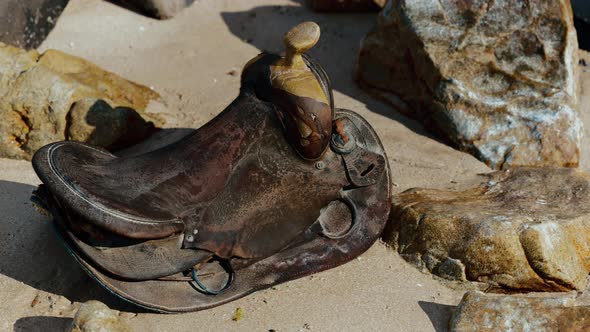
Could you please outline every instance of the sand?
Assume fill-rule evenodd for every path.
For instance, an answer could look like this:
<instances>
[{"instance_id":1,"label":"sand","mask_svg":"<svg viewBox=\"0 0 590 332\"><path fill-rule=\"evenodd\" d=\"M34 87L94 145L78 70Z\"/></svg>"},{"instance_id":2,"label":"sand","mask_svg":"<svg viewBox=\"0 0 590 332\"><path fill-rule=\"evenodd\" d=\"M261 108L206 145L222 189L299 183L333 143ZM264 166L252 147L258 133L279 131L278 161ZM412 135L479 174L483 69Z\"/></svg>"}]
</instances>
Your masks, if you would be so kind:
<instances>
[{"instance_id":1,"label":"sand","mask_svg":"<svg viewBox=\"0 0 590 332\"><path fill-rule=\"evenodd\" d=\"M324 66L334 85L336 106L357 111L372 123L383 141L393 171L394 193L416 186L455 189L489 168L473 157L445 145L424 130L422 126L362 92L353 82L352 75L360 39L374 24L376 14L316 14L304 7L304 1L270 0L199 0L172 20L160 21L147 18L100 0L72 0L40 50L54 48L87 58L106 69L153 88L163 95L169 106L164 115L172 128L198 128L218 113L238 94L240 68L261 50L280 51L282 47L282 34L295 24L307 20L315 20L323 29L320 43L310 52ZM402 331L445 331L452 307L460 301L464 292L447 288L428 275L419 272L382 243L377 243L359 258L343 266L259 292L237 301L202 312L173 315L152 314L125 303L101 288L84 273L67 254L52 232L48 217L40 215L28 201L30 193L39 182L29 162L0 159L0 331L53 331L68 325L80 302L97 299L122 312L123 316L136 331L206 331L210 330L345 331L373 330ZM231 318L238 307L244 310L244 317L236 322ZM583 168L588 169L588 156L583 154ZM235 69L239 75L227 74Z\"/></svg>"}]
</instances>

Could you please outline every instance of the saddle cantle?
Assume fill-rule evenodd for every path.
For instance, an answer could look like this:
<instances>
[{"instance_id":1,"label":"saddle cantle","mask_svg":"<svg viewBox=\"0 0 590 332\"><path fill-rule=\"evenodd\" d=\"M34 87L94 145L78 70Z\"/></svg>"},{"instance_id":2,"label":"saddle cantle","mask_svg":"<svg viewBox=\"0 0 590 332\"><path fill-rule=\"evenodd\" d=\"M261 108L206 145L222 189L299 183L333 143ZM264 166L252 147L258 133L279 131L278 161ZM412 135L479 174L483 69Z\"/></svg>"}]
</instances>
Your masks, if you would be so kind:
<instances>
[{"instance_id":1,"label":"saddle cantle","mask_svg":"<svg viewBox=\"0 0 590 332\"><path fill-rule=\"evenodd\" d=\"M117 157L107 151L76 142L57 142L41 148L33 157L33 166L42 182L32 198L53 214L55 228L68 249L87 272L113 293L137 305L162 312L179 312L201 310L237 299L254 291L340 265L360 255L377 240L386 223L390 207L390 170L381 142L369 124L355 112L334 108L330 82L320 66L303 53L319 40L319 26L306 21L285 34L286 57L263 53L247 63L242 72L240 94L222 113L190 135L168 146L136 156Z\"/></svg>"}]
</instances>

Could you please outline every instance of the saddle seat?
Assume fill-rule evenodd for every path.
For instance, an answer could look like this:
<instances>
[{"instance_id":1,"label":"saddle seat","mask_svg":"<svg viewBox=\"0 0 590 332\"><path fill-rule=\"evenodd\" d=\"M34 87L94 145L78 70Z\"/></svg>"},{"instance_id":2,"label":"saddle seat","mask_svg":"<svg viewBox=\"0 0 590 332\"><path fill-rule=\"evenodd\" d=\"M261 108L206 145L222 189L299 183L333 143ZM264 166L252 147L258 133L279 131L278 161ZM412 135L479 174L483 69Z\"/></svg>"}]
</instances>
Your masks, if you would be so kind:
<instances>
[{"instance_id":1,"label":"saddle seat","mask_svg":"<svg viewBox=\"0 0 590 332\"><path fill-rule=\"evenodd\" d=\"M153 163L153 156L147 155L137 158L118 158L105 150L75 142L64 142L47 146L35 155L35 167L50 169L37 171L43 178L43 182L56 191L55 196L61 205L66 207L78 217L73 220L90 222L104 229L119 235L133 238L152 239L163 238L183 231L184 223L173 214L174 209L167 200L162 200L160 196L150 194L150 186L154 180L167 176L160 170L175 165L162 165L162 168L144 167Z\"/></svg>"},{"instance_id":2,"label":"saddle seat","mask_svg":"<svg viewBox=\"0 0 590 332\"><path fill-rule=\"evenodd\" d=\"M207 204L223 191L236 166L248 153L251 147L273 138L263 137L263 133L271 131L276 136L282 134L272 121L272 113L269 107L248 93L243 93L218 116L195 132L174 143L153 151L136 156L118 157L105 150L80 143L64 141L48 145L40 149L33 157L33 165L37 173L59 203L75 216L75 222L88 222L101 229L128 238L145 240L162 238L182 232L190 215L199 204Z\"/></svg>"}]
</instances>

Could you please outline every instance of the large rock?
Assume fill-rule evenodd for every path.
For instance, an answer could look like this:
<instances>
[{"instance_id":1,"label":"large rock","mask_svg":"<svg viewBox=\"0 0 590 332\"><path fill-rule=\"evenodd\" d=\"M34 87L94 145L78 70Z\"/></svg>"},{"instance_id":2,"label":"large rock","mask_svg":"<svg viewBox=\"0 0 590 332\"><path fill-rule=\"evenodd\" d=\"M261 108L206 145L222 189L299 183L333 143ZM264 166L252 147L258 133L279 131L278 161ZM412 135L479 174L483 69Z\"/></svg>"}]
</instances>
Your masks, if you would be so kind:
<instances>
[{"instance_id":1,"label":"large rock","mask_svg":"<svg viewBox=\"0 0 590 332\"><path fill-rule=\"evenodd\" d=\"M480 184L459 192L428 189L411 189L394 196L390 223L384 233L384 238L406 259L423 269L447 279L462 281L466 280L487 283L492 290L531 291L561 291L585 289L587 276L590 270L590 176L568 168L517 168L488 174Z\"/></svg>"},{"instance_id":2,"label":"large rock","mask_svg":"<svg viewBox=\"0 0 590 332\"><path fill-rule=\"evenodd\" d=\"M118 313L99 301L92 300L83 304L75 316L70 329L68 332L130 332L132 331L129 325L121 319Z\"/></svg>"},{"instance_id":3,"label":"large rock","mask_svg":"<svg viewBox=\"0 0 590 332\"><path fill-rule=\"evenodd\" d=\"M0 134L0 157L23 159L30 159L37 149L48 143L66 139L80 141L107 148L120 148L136 143L148 136L155 130L154 123L161 126L162 122L158 116L144 112L150 102L158 103L159 95L148 88L126 80L112 73L107 72L83 59L53 50L40 54L35 51L27 51L0 43Z\"/></svg>"},{"instance_id":4,"label":"large rock","mask_svg":"<svg viewBox=\"0 0 590 332\"><path fill-rule=\"evenodd\" d=\"M486 332L516 331L545 332L555 331L566 332L590 331L590 307L576 304L575 294L544 296L526 296L486 295L480 292L467 292L463 298L456 310L450 323L450 330L454 332L467 332L471 331Z\"/></svg>"},{"instance_id":5,"label":"large rock","mask_svg":"<svg viewBox=\"0 0 590 332\"><path fill-rule=\"evenodd\" d=\"M577 42L569 0L504 0L500 1L426 0L421 1L391 0L379 15L378 24L364 39L358 62L357 79L362 86L371 92L393 103L403 112L421 120L429 127L458 148L469 152L496 170L510 166L577 166L579 162L579 144L583 127L576 112L577 58Z\"/></svg>"}]
</instances>

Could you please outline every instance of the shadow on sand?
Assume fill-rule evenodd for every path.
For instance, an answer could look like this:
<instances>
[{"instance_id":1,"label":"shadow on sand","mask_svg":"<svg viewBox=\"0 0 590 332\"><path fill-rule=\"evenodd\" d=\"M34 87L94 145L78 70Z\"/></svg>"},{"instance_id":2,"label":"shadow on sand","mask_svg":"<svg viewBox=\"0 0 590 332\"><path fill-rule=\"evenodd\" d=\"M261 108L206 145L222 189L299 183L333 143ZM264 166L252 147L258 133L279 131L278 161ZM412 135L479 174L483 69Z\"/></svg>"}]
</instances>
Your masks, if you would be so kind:
<instances>
[{"instance_id":1,"label":"shadow on sand","mask_svg":"<svg viewBox=\"0 0 590 332\"><path fill-rule=\"evenodd\" d=\"M436 332L445 332L449 330L449 325L453 312L456 307L451 305L440 304L432 302L418 301L419 305L422 309L428 316L431 321Z\"/></svg>"},{"instance_id":2,"label":"shadow on sand","mask_svg":"<svg viewBox=\"0 0 590 332\"><path fill-rule=\"evenodd\" d=\"M11 278L43 291L63 296L71 301L84 302L91 300L98 300L117 310L136 312L146 311L116 297L103 288L83 271L74 258L69 255L53 230L49 217L39 214L29 200L34 187L30 185L7 181L0 181L0 192L2 199L2 217L0 221L0 273ZM28 324L28 320L35 319L45 319L45 317L30 317L21 319L17 324Z\"/></svg>"},{"instance_id":3,"label":"shadow on sand","mask_svg":"<svg viewBox=\"0 0 590 332\"><path fill-rule=\"evenodd\" d=\"M422 124L401 114L391 106L383 103L361 90L353 80L356 60L361 40L376 23L376 13L360 14L325 14L313 12L305 6L305 1L300 0L301 6L264 6L256 7L248 11L236 12L222 12L222 18L229 29L235 36L263 51L282 53L284 49L282 44L283 34L294 26L302 22L311 20L319 24L321 28L321 38L319 43L308 53L324 67L331 81L333 89L351 97L363 103L371 111L388 117L400 123L420 135L439 141L440 140L425 130Z\"/></svg>"},{"instance_id":4,"label":"shadow on sand","mask_svg":"<svg viewBox=\"0 0 590 332\"><path fill-rule=\"evenodd\" d=\"M67 331L71 324L72 324L73 318L58 317L36 316L26 317L19 319L15 322L13 332L62 332Z\"/></svg>"}]
</instances>

